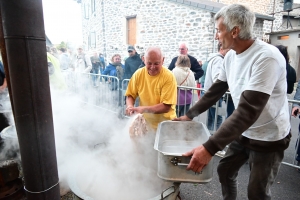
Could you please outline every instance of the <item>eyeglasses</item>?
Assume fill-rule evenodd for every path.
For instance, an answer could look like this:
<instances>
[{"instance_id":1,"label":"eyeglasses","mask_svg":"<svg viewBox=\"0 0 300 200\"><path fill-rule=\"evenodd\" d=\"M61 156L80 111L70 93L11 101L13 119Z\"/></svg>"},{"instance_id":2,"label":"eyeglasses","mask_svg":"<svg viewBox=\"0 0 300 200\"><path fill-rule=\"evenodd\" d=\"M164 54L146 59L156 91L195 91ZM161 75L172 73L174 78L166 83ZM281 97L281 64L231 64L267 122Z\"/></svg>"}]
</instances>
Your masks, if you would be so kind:
<instances>
[{"instance_id":1,"label":"eyeglasses","mask_svg":"<svg viewBox=\"0 0 300 200\"><path fill-rule=\"evenodd\" d=\"M128 51L128 53L134 52L132 51Z\"/></svg>"},{"instance_id":2,"label":"eyeglasses","mask_svg":"<svg viewBox=\"0 0 300 200\"><path fill-rule=\"evenodd\" d=\"M177 50L186 50L186 48L180 48Z\"/></svg>"}]
</instances>

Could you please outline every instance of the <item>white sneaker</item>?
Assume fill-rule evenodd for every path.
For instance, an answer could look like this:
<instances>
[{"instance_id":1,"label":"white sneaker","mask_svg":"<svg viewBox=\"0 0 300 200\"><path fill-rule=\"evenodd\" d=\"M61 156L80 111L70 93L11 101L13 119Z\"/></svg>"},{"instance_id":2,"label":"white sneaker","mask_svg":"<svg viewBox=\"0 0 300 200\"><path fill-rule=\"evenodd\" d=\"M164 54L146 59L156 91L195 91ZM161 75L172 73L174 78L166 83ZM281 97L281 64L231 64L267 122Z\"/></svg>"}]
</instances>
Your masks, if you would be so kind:
<instances>
[{"instance_id":1,"label":"white sneaker","mask_svg":"<svg viewBox=\"0 0 300 200\"><path fill-rule=\"evenodd\" d=\"M227 151L221 150L223 151L219 151L214 155L216 155L223 158L226 152Z\"/></svg>"}]
</instances>

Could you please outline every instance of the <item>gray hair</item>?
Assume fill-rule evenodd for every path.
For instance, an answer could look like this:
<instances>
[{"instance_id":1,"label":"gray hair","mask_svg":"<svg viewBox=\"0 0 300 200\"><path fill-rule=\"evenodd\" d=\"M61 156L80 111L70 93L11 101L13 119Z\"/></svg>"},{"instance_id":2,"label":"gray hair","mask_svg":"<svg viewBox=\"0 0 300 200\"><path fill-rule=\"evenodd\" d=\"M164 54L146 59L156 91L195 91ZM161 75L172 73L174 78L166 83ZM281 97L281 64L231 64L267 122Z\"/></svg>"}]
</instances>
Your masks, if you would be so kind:
<instances>
[{"instance_id":1,"label":"gray hair","mask_svg":"<svg viewBox=\"0 0 300 200\"><path fill-rule=\"evenodd\" d=\"M252 39L252 34L253 28L255 21L256 18L254 13L247 8L246 6L238 4L233 4L231 5L223 7L218 13L217 12L214 18L216 22L219 18L223 18L223 23L226 27L227 31L231 31L235 26L238 26L240 30L239 37L241 39Z\"/></svg>"},{"instance_id":2,"label":"gray hair","mask_svg":"<svg viewBox=\"0 0 300 200\"><path fill-rule=\"evenodd\" d=\"M189 57L186 55L179 55L175 64L175 66L186 67L191 68L191 65Z\"/></svg>"}]
</instances>

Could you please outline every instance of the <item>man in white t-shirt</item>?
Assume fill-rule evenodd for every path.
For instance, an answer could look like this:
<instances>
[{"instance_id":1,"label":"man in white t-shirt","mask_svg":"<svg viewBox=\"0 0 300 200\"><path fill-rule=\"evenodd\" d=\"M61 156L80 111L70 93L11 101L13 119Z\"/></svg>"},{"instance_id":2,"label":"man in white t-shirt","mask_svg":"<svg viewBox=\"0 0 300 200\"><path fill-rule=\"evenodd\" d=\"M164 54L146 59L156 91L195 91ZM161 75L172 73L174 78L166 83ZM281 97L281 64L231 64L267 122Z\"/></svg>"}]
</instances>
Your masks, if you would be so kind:
<instances>
[{"instance_id":1,"label":"man in white t-shirt","mask_svg":"<svg viewBox=\"0 0 300 200\"><path fill-rule=\"evenodd\" d=\"M279 169L282 160L284 156L284 150L288 147L291 137L288 104L286 93L287 91L286 78L285 59L277 48L259 40L252 39L253 26L255 22L255 14L246 7L238 4L234 4L224 7L215 15L216 27L216 38L224 49L231 49L226 55L218 79L210 88L206 93L185 115L174 120L191 120L209 108L230 88L233 101L236 109L229 118L227 118L217 131L202 145L184 154L184 156L193 156L187 168L196 172L200 172L208 163L216 152L222 150L227 144L231 143L224 157L220 161L218 168L219 180L222 186L223 199L228 199L232 200L237 198L237 182L236 178L240 167L248 161L251 170L249 179L248 190L248 199L271 199L270 187L274 181Z\"/></svg>"}]
</instances>

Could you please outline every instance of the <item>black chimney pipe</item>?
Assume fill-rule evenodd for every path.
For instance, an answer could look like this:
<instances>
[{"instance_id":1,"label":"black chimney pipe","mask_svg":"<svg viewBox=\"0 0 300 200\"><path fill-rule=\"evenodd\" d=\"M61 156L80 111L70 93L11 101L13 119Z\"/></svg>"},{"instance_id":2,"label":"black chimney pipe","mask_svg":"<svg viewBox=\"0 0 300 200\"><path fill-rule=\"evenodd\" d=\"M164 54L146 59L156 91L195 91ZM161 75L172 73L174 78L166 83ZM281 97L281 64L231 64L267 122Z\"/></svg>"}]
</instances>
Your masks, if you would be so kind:
<instances>
[{"instance_id":1,"label":"black chimney pipe","mask_svg":"<svg viewBox=\"0 0 300 200\"><path fill-rule=\"evenodd\" d=\"M46 44L43 15L42 0L0 0L1 13L2 17L3 33L5 42L10 80L11 91L13 98L14 117L19 141L22 165L25 182L26 195L28 200L60 200L59 184L55 146L51 101L48 70L46 52Z\"/></svg>"}]
</instances>

